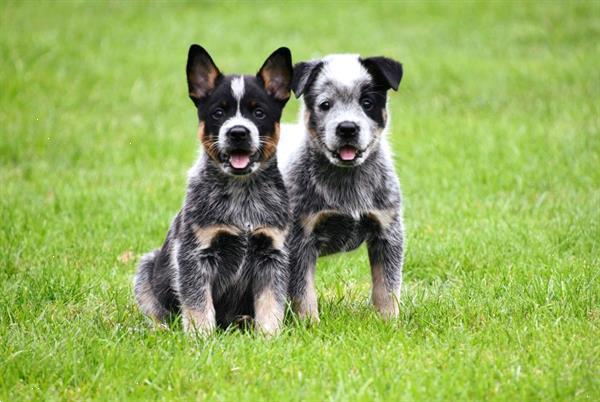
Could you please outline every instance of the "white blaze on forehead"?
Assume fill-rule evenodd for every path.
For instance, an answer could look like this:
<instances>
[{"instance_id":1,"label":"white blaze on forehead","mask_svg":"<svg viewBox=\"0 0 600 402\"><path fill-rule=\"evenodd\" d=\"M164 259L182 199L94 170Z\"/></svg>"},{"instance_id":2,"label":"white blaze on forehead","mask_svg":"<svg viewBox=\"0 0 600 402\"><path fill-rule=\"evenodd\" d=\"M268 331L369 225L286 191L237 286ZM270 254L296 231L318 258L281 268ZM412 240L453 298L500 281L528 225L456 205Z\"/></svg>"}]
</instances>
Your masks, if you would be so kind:
<instances>
[{"instance_id":1,"label":"white blaze on forehead","mask_svg":"<svg viewBox=\"0 0 600 402\"><path fill-rule=\"evenodd\" d=\"M242 76L237 76L231 80L231 89L233 97L236 99L237 107L236 114L232 117L225 121L219 130L219 144L221 148L225 148L227 141L227 134L230 129L235 126L244 126L250 131L251 145L254 151L259 148L259 131L256 125L250 120L242 115L240 107L240 104L245 92L244 77Z\"/></svg>"},{"instance_id":2,"label":"white blaze on forehead","mask_svg":"<svg viewBox=\"0 0 600 402\"><path fill-rule=\"evenodd\" d=\"M362 82L369 81L371 78L368 72L359 59L359 55L349 54L337 54L328 56L323 59L324 63L322 71L319 77L318 82L322 83L326 81L334 82L337 85L347 87L352 87Z\"/></svg>"},{"instance_id":3,"label":"white blaze on forehead","mask_svg":"<svg viewBox=\"0 0 600 402\"><path fill-rule=\"evenodd\" d=\"M243 76L239 76L232 79L231 84L231 88L233 97L235 98L238 103L238 106L243 96L245 91L244 80Z\"/></svg>"}]
</instances>

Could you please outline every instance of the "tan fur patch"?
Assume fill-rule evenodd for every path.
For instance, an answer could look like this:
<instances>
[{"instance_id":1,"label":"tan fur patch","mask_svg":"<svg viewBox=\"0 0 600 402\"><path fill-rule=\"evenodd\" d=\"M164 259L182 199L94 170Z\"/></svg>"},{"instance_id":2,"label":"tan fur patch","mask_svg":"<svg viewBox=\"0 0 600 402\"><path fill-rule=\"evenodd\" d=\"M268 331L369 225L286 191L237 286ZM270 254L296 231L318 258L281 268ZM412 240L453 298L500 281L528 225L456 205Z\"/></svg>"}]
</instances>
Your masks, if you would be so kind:
<instances>
[{"instance_id":1,"label":"tan fur patch","mask_svg":"<svg viewBox=\"0 0 600 402\"><path fill-rule=\"evenodd\" d=\"M368 217L373 220L377 221L381 227L382 230L386 230L394 221L396 217L398 212L396 209L390 208L391 209L379 210L372 210L368 212Z\"/></svg>"},{"instance_id":2,"label":"tan fur patch","mask_svg":"<svg viewBox=\"0 0 600 402\"><path fill-rule=\"evenodd\" d=\"M203 141L204 133L205 124L204 121L200 121L197 135L200 141Z\"/></svg>"},{"instance_id":3,"label":"tan fur patch","mask_svg":"<svg viewBox=\"0 0 600 402\"><path fill-rule=\"evenodd\" d=\"M157 309L158 302L155 297L153 291L149 287L149 281L148 284L144 284L143 288L139 289L139 292L136 292L136 296L137 302L141 311L148 316L155 322L160 322L160 313Z\"/></svg>"},{"instance_id":4,"label":"tan fur patch","mask_svg":"<svg viewBox=\"0 0 600 402\"><path fill-rule=\"evenodd\" d=\"M219 153L217 147L217 143L213 140L210 137L205 131L205 123L201 121L199 126L198 133L198 137L203 145L204 149L211 159L216 160L214 161L219 161Z\"/></svg>"},{"instance_id":5,"label":"tan fur patch","mask_svg":"<svg viewBox=\"0 0 600 402\"><path fill-rule=\"evenodd\" d=\"M272 248L279 250L283 249L287 235L287 230L283 230L271 227L261 227L253 230L251 234L255 236L258 235L263 235L269 237L272 241Z\"/></svg>"},{"instance_id":6,"label":"tan fur patch","mask_svg":"<svg viewBox=\"0 0 600 402\"><path fill-rule=\"evenodd\" d=\"M200 245L201 249L209 248L211 244L213 239L219 234L223 233L232 235L237 236L241 234L241 230L235 226L229 225L216 225L204 227L198 227L195 224L192 228Z\"/></svg>"},{"instance_id":7,"label":"tan fur patch","mask_svg":"<svg viewBox=\"0 0 600 402\"><path fill-rule=\"evenodd\" d=\"M279 142L280 136L280 126L279 122L275 122L275 128L273 134L266 139L263 148L263 153L262 157L263 161L267 161L276 153L276 149Z\"/></svg>"},{"instance_id":8,"label":"tan fur patch","mask_svg":"<svg viewBox=\"0 0 600 402\"><path fill-rule=\"evenodd\" d=\"M384 124L387 122L388 117L388 113L386 109L384 108L382 111L382 116Z\"/></svg>"},{"instance_id":9,"label":"tan fur patch","mask_svg":"<svg viewBox=\"0 0 600 402\"><path fill-rule=\"evenodd\" d=\"M196 334L203 336L207 336L214 332L216 325L215 309L213 305L212 298L209 298L206 303L206 307L202 310L194 308L182 307L182 320L185 333Z\"/></svg>"},{"instance_id":10,"label":"tan fur patch","mask_svg":"<svg viewBox=\"0 0 600 402\"><path fill-rule=\"evenodd\" d=\"M284 309L282 304L277 302L273 290L267 286L256 298L254 303L255 311L255 322L259 331L266 335L271 335L275 334L279 331L284 315Z\"/></svg>"},{"instance_id":11,"label":"tan fur patch","mask_svg":"<svg viewBox=\"0 0 600 402\"><path fill-rule=\"evenodd\" d=\"M293 309L301 319L310 321L314 323L319 323L318 302L314 279L314 273L315 269L314 267L310 267L307 272L306 277L306 286L304 294L299 298L292 300L292 305Z\"/></svg>"},{"instance_id":12,"label":"tan fur patch","mask_svg":"<svg viewBox=\"0 0 600 402\"><path fill-rule=\"evenodd\" d=\"M309 124L310 120L310 112L307 108L304 112L304 123L308 130L310 136L314 138L318 137L318 134L314 129L310 128Z\"/></svg>"},{"instance_id":13,"label":"tan fur patch","mask_svg":"<svg viewBox=\"0 0 600 402\"><path fill-rule=\"evenodd\" d=\"M375 264L371 265L372 281L372 302L379 314L385 319L389 319L397 317L399 312L398 305L398 293L388 290L385 284L382 265Z\"/></svg>"},{"instance_id":14,"label":"tan fur patch","mask_svg":"<svg viewBox=\"0 0 600 402\"><path fill-rule=\"evenodd\" d=\"M305 231L305 234L308 235L312 233L314 229L319 223L325 219L336 215L340 215L340 212L335 210L323 210L316 213L307 216L302 219L301 223Z\"/></svg>"}]
</instances>

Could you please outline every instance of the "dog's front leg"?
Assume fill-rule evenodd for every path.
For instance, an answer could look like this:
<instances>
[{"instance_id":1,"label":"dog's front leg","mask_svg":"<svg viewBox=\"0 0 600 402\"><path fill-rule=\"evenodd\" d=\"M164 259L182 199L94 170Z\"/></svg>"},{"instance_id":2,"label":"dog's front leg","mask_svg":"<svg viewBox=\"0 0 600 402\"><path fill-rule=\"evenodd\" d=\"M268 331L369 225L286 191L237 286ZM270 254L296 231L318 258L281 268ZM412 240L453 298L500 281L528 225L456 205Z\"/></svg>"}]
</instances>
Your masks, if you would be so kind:
<instances>
[{"instance_id":1,"label":"dog's front leg","mask_svg":"<svg viewBox=\"0 0 600 402\"><path fill-rule=\"evenodd\" d=\"M301 319L312 321L314 324L319 322L318 304L315 283L314 279L315 275L316 262L318 255L318 250L311 237L306 235L303 227L299 224L294 226L291 234L288 238L288 246L290 254L290 270L289 293L292 303L292 307Z\"/></svg>"},{"instance_id":2,"label":"dog's front leg","mask_svg":"<svg viewBox=\"0 0 600 402\"><path fill-rule=\"evenodd\" d=\"M401 217L397 216L395 220L387 227L379 233L373 235L368 242L368 251L371 268L372 278L372 301L379 314L385 319L397 318L399 311L398 305L402 281L403 249L403 229Z\"/></svg>"},{"instance_id":3,"label":"dog's front leg","mask_svg":"<svg viewBox=\"0 0 600 402\"><path fill-rule=\"evenodd\" d=\"M211 274L212 269L209 258L198 255L198 250L189 250L187 251L182 249L178 253L177 259L178 263L178 271L179 293L181 301L182 318L184 329L187 333L196 334L203 336L208 336L215 330L216 326L215 310L212 297Z\"/></svg>"},{"instance_id":4,"label":"dog's front leg","mask_svg":"<svg viewBox=\"0 0 600 402\"><path fill-rule=\"evenodd\" d=\"M288 280L288 255L284 244L286 232L275 228L262 228L257 230L252 234L250 251L247 262L252 268L253 275L252 284L256 327L258 331L267 336L273 335L279 332L284 317Z\"/></svg>"}]
</instances>

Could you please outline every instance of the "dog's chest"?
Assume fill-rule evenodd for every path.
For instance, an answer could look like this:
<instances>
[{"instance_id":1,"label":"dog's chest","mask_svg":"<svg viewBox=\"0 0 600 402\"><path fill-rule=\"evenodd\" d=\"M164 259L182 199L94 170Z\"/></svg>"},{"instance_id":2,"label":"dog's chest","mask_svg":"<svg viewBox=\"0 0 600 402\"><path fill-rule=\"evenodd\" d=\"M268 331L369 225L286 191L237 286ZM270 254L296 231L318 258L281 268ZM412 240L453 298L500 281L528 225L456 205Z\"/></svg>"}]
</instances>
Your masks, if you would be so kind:
<instances>
[{"instance_id":1,"label":"dog's chest","mask_svg":"<svg viewBox=\"0 0 600 402\"><path fill-rule=\"evenodd\" d=\"M302 229L307 237L311 238L319 250L320 256L355 249L368 238L386 230L396 217L397 213L396 209L389 209L379 210L375 209L353 212L348 212L325 209L317 212L305 215L301 220Z\"/></svg>"}]
</instances>

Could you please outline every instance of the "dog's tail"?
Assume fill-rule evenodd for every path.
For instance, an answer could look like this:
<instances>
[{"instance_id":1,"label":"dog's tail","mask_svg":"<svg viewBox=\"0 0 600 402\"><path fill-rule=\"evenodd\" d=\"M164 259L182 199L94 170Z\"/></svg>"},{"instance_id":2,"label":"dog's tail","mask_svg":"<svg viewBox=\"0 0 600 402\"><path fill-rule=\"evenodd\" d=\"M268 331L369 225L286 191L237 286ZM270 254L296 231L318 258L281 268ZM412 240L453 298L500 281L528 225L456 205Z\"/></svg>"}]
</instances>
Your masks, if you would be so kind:
<instances>
[{"instance_id":1,"label":"dog's tail","mask_svg":"<svg viewBox=\"0 0 600 402\"><path fill-rule=\"evenodd\" d=\"M135 297L140 309L143 313L157 321L163 321L169 313L167 309L163 306L157 298L152 286L151 278L160 249L156 249L142 256L138 268L134 278L134 289Z\"/></svg>"}]
</instances>

